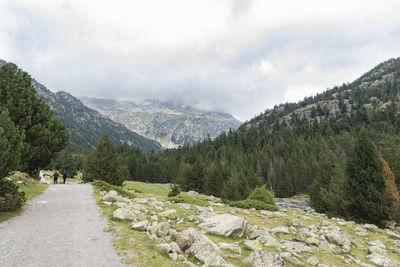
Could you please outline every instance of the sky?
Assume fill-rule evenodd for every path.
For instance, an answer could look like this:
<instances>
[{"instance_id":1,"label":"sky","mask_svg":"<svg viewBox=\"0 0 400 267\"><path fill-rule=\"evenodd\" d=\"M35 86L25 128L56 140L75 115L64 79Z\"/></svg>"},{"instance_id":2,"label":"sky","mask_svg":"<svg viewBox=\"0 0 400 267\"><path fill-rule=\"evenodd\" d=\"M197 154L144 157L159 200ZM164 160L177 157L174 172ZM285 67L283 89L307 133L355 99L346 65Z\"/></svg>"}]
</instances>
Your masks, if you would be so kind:
<instances>
[{"instance_id":1,"label":"sky","mask_svg":"<svg viewBox=\"0 0 400 267\"><path fill-rule=\"evenodd\" d=\"M241 121L246 121L277 104L298 101L337 85L352 81L383 61L400 56L400 0L301 0L122 0L0 0L0 58L15 63L52 91L65 91L75 96L80 96L139 101L149 99L164 101L174 100L206 110L230 113Z\"/></svg>"}]
</instances>

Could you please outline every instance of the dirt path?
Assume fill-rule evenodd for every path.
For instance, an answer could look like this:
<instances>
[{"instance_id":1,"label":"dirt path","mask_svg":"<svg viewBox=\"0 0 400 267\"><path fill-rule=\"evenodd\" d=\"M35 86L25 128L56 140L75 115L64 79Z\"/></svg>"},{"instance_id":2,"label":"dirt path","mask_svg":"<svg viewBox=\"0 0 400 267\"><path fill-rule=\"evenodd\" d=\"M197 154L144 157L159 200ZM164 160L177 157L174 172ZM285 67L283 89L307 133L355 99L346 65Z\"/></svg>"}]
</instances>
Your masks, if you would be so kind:
<instances>
[{"instance_id":1,"label":"dirt path","mask_svg":"<svg viewBox=\"0 0 400 267\"><path fill-rule=\"evenodd\" d=\"M0 266L107 266L124 266L112 246L112 234L102 231L107 225L101 215L100 210L92 196L92 187L88 185L51 185L44 193L31 201L20 216L15 217L8 221L0 224Z\"/></svg>"}]
</instances>

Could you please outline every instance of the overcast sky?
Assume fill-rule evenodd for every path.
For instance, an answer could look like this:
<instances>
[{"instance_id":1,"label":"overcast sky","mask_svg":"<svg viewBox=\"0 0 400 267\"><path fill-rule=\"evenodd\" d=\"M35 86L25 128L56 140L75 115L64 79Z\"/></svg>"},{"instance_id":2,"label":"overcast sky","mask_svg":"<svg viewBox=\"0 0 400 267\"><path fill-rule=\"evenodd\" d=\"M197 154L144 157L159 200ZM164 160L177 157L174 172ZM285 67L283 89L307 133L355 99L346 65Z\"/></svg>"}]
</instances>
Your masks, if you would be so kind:
<instances>
[{"instance_id":1,"label":"overcast sky","mask_svg":"<svg viewBox=\"0 0 400 267\"><path fill-rule=\"evenodd\" d=\"M194 0L0 0L0 58L15 63L53 91L64 90L76 96L86 96L117 99L139 99L179 100L207 110L227 112L244 121L277 104L299 100L345 82L350 82L381 62L400 55L400 0L392 0Z\"/></svg>"}]
</instances>

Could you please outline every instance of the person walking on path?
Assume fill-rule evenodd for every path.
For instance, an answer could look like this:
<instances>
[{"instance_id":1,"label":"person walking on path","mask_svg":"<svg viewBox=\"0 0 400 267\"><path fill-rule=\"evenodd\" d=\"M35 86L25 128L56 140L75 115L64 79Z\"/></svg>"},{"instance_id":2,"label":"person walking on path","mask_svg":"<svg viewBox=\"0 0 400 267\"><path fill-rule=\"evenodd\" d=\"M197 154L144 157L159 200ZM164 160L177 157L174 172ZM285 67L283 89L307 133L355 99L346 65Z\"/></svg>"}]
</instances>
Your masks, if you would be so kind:
<instances>
[{"instance_id":1,"label":"person walking on path","mask_svg":"<svg viewBox=\"0 0 400 267\"><path fill-rule=\"evenodd\" d=\"M56 170L54 174L53 173L54 180L54 184L58 184L57 183L58 180L59 174Z\"/></svg>"},{"instance_id":2,"label":"person walking on path","mask_svg":"<svg viewBox=\"0 0 400 267\"><path fill-rule=\"evenodd\" d=\"M63 174L63 182L65 185L67 177L67 173L64 169Z\"/></svg>"}]
</instances>

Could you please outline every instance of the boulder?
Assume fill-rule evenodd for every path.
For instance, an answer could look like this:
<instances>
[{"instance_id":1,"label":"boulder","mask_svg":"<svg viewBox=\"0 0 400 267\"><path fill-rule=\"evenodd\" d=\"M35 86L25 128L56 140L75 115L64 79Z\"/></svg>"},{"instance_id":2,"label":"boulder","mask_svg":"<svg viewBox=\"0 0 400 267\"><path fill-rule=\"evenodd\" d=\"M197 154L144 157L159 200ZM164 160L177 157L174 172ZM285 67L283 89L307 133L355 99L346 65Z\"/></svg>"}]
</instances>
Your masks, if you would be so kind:
<instances>
[{"instance_id":1,"label":"boulder","mask_svg":"<svg viewBox=\"0 0 400 267\"><path fill-rule=\"evenodd\" d=\"M245 240L243 244L243 248L247 250L253 251L262 250L262 244L257 240Z\"/></svg>"},{"instance_id":2,"label":"boulder","mask_svg":"<svg viewBox=\"0 0 400 267\"><path fill-rule=\"evenodd\" d=\"M172 251L178 253L176 254L181 254L182 252L179 246L176 242L172 242L170 243L171 249Z\"/></svg>"},{"instance_id":3,"label":"boulder","mask_svg":"<svg viewBox=\"0 0 400 267\"><path fill-rule=\"evenodd\" d=\"M189 229L182 232L186 234L191 238L192 244L186 252L194 256L198 260L206 265L211 266L232 266L223 259L223 255L221 251L218 246L214 243L206 236L194 228Z\"/></svg>"},{"instance_id":4,"label":"boulder","mask_svg":"<svg viewBox=\"0 0 400 267\"><path fill-rule=\"evenodd\" d=\"M307 263L308 263L313 266L318 264L319 262L318 258L314 256L310 257L308 260L307 258Z\"/></svg>"},{"instance_id":5,"label":"boulder","mask_svg":"<svg viewBox=\"0 0 400 267\"><path fill-rule=\"evenodd\" d=\"M164 243L156 245L156 247L161 253L166 255L167 254L173 251L171 251L171 246L167 243Z\"/></svg>"},{"instance_id":6,"label":"boulder","mask_svg":"<svg viewBox=\"0 0 400 267\"><path fill-rule=\"evenodd\" d=\"M163 237L167 236L170 232L170 228L169 224L165 222L160 222L162 223L157 224L154 229L154 234L159 237Z\"/></svg>"},{"instance_id":7,"label":"boulder","mask_svg":"<svg viewBox=\"0 0 400 267\"><path fill-rule=\"evenodd\" d=\"M149 224L150 223L146 220L144 221L143 221L135 223L132 224L131 228L138 231L146 231Z\"/></svg>"},{"instance_id":8,"label":"boulder","mask_svg":"<svg viewBox=\"0 0 400 267\"><path fill-rule=\"evenodd\" d=\"M168 209L170 210L167 210L163 212L159 213L159 216L167 218L175 218L177 217L177 213L176 210L172 209Z\"/></svg>"},{"instance_id":9,"label":"boulder","mask_svg":"<svg viewBox=\"0 0 400 267\"><path fill-rule=\"evenodd\" d=\"M199 193L195 191L191 191L187 192L187 195L191 197L198 198L199 198Z\"/></svg>"},{"instance_id":10,"label":"boulder","mask_svg":"<svg viewBox=\"0 0 400 267\"><path fill-rule=\"evenodd\" d=\"M243 264L255 267L282 267L286 266L285 263L281 257L277 254L273 252L257 251L252 252L248 257L243 260Z\"/></svg>"},{"instance_id":11,"label":"boulder","mask_svg":"<svg viewBox=\"0 0 400 267\"><path fill-rule=\"evenodd\" d=\"M113 217L116 218L123 220L135 221L136 219L136 215L132 212L129 210L125 208L119 208L113 212Z\"/></svg>"},{"instance_id":12,"label":"boulder","mask_svg":"<svg viewBox=\"0 0 400 267\"><path fill-rule=\"evenodd\" d=\"M277 233L288 234L290 233L288 227L286 226L279 226L277 227L276 227L270 230L270 232Z\"/></svg>"},{"instance_id":13,"label":"boulder","mask_svg":"<svg viewBox=\"0 0 400 267\"><path fill-rule=\"evenodd\" d=\"M273 235L268 232L265 231L261 236L257 237L257 239L256 240L260 241L259 242L265 246L270 247L277 247L279 246L279 242L277 241Z\"/></svg>"},{"instance_id":14,"label":"boulder","mask_svg":"<svg viewBox=\"0 0 400 267\"><path fill-rule=\"evenodd\" d=\"M229 250L234 252L240 254L242 253L241 249L238 243L237 242L233 243L226 243L220 242L219 244L218 242L218 247L223 250Z\"/></svg>"},{"instance_id":15,"label":"boulder","mask_svg":"<svg viewBox=\"0 0 400 267\"><path fill-rule=\"evenodd\" d=\"M318 238L314 237L310 236L312 237L310 237L306 239L306 243L311 245L318 246L320 244L320 240Z\"/></svg>"},{"instance_id":16,"label":"boulder","mask_svg":"<svg viewBox=\"0 0 400 267\"><path fill-rule=\"evenodd\" d=\"M281 242L282 247L286 249L288 251L294 253L301 253L303 252L312 253L312 249L308 246L303 243L294 241L284 240L285 241Z\"/></svg>"},{"instance_id":17,"label":"boulder","mask_svg":"<svg viewBox=\"0 0 400 267\"><path fill-rule=\"evenodd\" d=\"M264 230L253 230L250 232L249 230L248 238L251 239L255 239L262 235L267 231Z\"/></svg>"},{"instance_id":18,"label":"boulder","mask_svg":"<svg viewBox=\"0 0 400 267\"><path fill-rule=\"evenodd\" d=\"M178 254L176 252L172 252L168 254L173 261L177 261L178 259Z\"/></svg>"},{"instance_id":19,"label":"boulder","mask_svg":"<svg viewBox=\"0 0 400 267\"><path fill-rule=\"evenodd\" d=\"M172 235L174 236L177 243L181 251L185 252L192 244L192 239L188 233L180 232L176 232Z\"/></svg>"},{"instance_id":20,"label":"boulder","mask_svg":"<svg viewBox=\"0 0 400 267\"><path fill-rule=\"evenodd\" d=\"M376 253L367 256L370 260L370 261L379 266L388 267L395 267L399 266L399 263L393 259L384 254L380 254Z\"/></svg>"},{"instance_id":21,"label":"boulder","mask_svg":"<svg viewBox=\"0 0 400 267\"><path fill-rule=\"evenodd\" d=\"M340 228L335 228L331 227L333 228L328 228L323 231L323 233L327 240L331 243L344 247L350 247L352 242L351 238L349 237L340 230Z\"/></svg>"},{"instance_id":22,"label":"boulder","mask_svg":"<svg viewBox=\"0 0 400 267\"><path fill-rule=\"evenodd\" d=\"M120 200L120 196L118 194L115 190L111 190L103 196L102 201L104 201L114 203Z\"/></svg>"},{"instance_id":23,"label":"boulder","mask_svg":"<svg viewBox=\"0 0 400 267\"><path fill-rule=\"evenodd\" d=\"M199 226L202 229L207 233L215 234L225 236L238 237L242 237L246 233L247 227L247 221L240 217L229 214L224 214L220 215L217 215L206 218L204 220Z\"/></svg>"}]
</instances>

